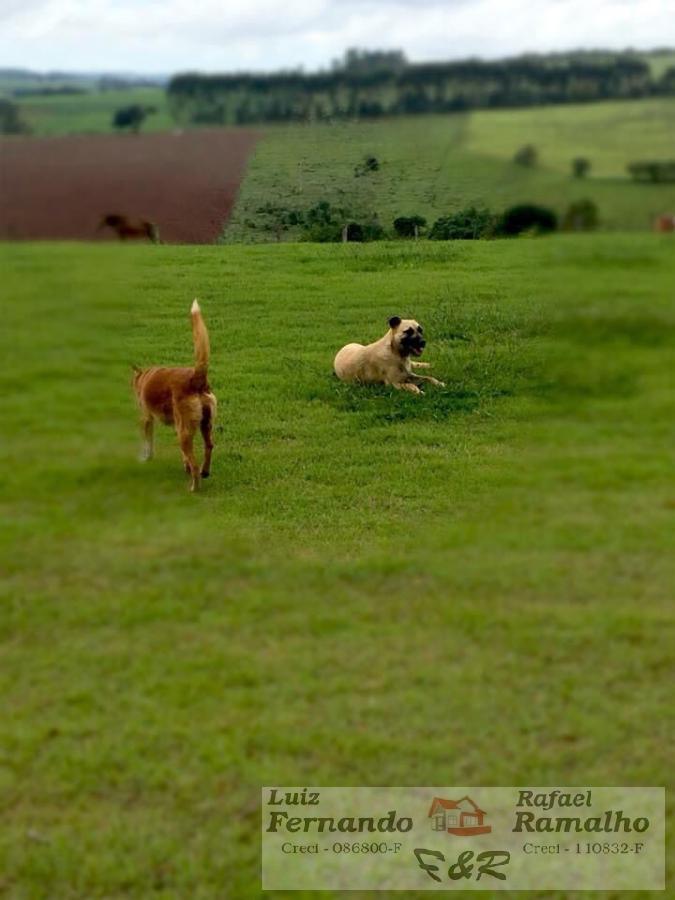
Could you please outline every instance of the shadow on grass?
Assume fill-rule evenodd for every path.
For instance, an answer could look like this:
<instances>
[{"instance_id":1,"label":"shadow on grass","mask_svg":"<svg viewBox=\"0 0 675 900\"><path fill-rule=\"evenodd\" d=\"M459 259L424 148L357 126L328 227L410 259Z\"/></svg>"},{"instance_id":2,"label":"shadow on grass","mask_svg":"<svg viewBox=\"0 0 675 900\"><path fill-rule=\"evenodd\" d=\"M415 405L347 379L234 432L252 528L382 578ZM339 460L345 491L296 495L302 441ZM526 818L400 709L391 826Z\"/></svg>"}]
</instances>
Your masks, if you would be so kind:
<instances>
[{"instance_id":1,"label":"shadow on grass","mask_svg":"<svg viewBox=\"0 0 675 900\"><path fill-rule=\"evenodd\" d=\"M411 420L443 420L454 416L470 414L488 401L509 395L512 391L502 388L485 387L477 389L455 384L442 388L431 386L423 387L423 395L415 395L384 385L361 385L341 383L333 373L329 375L312 366L303 366L302 394L308 401L326 404L343 413L358 416L361 426L391 424Z\"/></svg>"},{"instance_id":2,"label":"shadow on grass","mask_svg":"<svg viewBox=\"0 0 675 900\"><path fill-rule=\"evenodd\" d=\"M333 375L332 388L332 405L343 412L357 414L368 422L380 424L422 419L441 420L458 414L473 412L480 404L482 399L478 392L461 389L428 387L424 391L423 395L414 395L385 386L371 385L360 386L340 383Z\"/></svg>"}]
</instances>

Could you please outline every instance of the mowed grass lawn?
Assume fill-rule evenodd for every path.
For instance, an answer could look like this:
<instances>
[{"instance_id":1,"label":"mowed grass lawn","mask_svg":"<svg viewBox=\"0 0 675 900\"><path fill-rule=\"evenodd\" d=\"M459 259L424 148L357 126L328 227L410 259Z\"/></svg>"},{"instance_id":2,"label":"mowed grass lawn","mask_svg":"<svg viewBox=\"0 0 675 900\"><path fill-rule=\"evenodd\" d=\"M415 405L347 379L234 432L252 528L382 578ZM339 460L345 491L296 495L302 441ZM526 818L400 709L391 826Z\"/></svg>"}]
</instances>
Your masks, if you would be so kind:
<instances>
[{"instance_id":1,"label":"mowed grass lawn","mask_svg":"<svg viewBox=\"0 0 675 900\"><path fill-rule=\"evenodd\" d=\"M264 784L323 785L663 785L672 767L672 586L675 582L672 472L675 261L672 240L630 235L473 243L238 247L5 245L0 248L3 276L2 605L0 759L0 889L10 898L253 898L259 896L260 787ZM199 296L212 338L212 383L221 403L213 474L200 495L190 496L172 432L160 431L156 460L141 465L128 365L191 361L188 309ZM376 339L394 313L415 315L429 331L428 359L448 387L415 397L384 389L343 386L330 375L334 351L346 341Z\"/></svg>"},{"instance_id":2,"label":"mowed grass lawn","mask_svg":"<svg viewBox=\"0 0 675 900\"><path fill-rule=\"evenodd\" d=\"M268 202L305 211L322 199L349 210L357 220L376 212L383 227L392 233L393 219L401 215L423 214L430 226L437 218L470 205L485 206L499 213L512 204L532 202L549 206L562 218L570 203L589 198L597 205L601 229L651 230L655 216L675 208L675 185L634 183L625 169L630 162L643 159L671 159L675 118L675 98L579 104L392 119L376 122L267 126L266 136L257 146L232 217L224 233L227 241L270 240L270 233L260 229L266 218L259 212ZM512 163L515 152L527 143L536 146L539 163L532 169ZM571 161L585 155L592 164L590 176L581 180L571 175ZM377 156L381 170L355 179L354 170L369 155Z\"/></svg>"}]
</instances>

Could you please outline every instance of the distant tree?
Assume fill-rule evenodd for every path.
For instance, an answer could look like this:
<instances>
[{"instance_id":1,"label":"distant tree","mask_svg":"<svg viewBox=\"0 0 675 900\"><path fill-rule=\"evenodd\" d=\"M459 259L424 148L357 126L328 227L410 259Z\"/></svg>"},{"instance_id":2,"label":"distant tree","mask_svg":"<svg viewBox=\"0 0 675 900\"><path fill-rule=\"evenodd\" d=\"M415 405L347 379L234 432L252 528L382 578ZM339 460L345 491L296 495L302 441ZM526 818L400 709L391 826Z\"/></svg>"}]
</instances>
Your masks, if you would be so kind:
<instances>
[{"instance_id":1,"label":"distant tree","mask_svg":"<svg viewBox=\"0 0 675 900\"><path fill-rule=\"evenodd\" d=\"M426 226L427 221L424 217L417 215L411 216L401 216L396 218L393 223L394 230L399 237L419 237L420 232Z\"/></svg>"},{"instance_id":2,"label":"distant tree","mask_svg":"<svg viewBox=\"0 0 675 900\"><path fill-rule=\"evenodd\" d=\"M596 204L590 199L582 199L571 204L565 213L562 222L562 229L570 231L588 231L595 230L598 225L598 209Z\"/></svg>"},{"instance_id":3,"label":"distant tree","mask_svg":"<svg viewBox=\"0 0 675 900\"><path fill-rule=\"evenodd\" d=\"M658 161L656 160L648 161L636 161L629 164L627 168L629 173L634 180L641 181L650 181L656 183L675 181L675 160L664 160Z\"/></svg>"},{"instance_id":4,"label":"distant tree","mask_svg":"<svg viewBox=\"0 0 675 900\"><path fill-rule=\"evenodd\" d=\"M399 72L407 66L407 62L404 52L399 50L385 51L377 51L361 50L357 48L351 48L346 51L342 60L333 61L333 71L344 71L355 74L365 75L383 72Z\"/></svg>"},{"instance_id":5,"label":"distant tree","mask_svg":"<svg viewBox=\"0 0 675 900\"><path fill-rule=\"evenodd\" d=\"M589 172L591 168L591 161L584 157L577 157L572 160L572 171L574 176L578 178L584 178Z\"/></svg>"},{"instance_id":6,"label":"distant tree","mask_svg":"<svg viewBox=\"0 0 675 900\"><path fill-rule=\"evenodd\" d=\"M114 128L121 130L127 129L136 134L139 132L146 118L150 115L156 113L156 108L152 106L144 106L137 104L118 109L114 114L112 122Z\"/></svg>"},{"instance_id":7,"label":"distant tree","mask_svg":"<svg viewBox=\"0 0 675 900\"><path fill-rule=\"evenodd\" d=\"M444 113L466 109L517 106L642 97L659 92L672 92L673 77L653 80L649 64L630 53L577 53L519 57L500 61L468 59L439 63L408 64L400 51L351 50L329 71L312 72L240 73L205 75L186 73L171 78L167 90L170 112L181 121L215 121L213 110L218 110L224 124L235 122L235 108L246 100L247 122L282 121L305 121L319 118L338 119L433 112Z\"/></svg>"},{"instance_id":8,"label":"distant tree","mask_svg":"<svg viewBox=\"0 0 675 900\"><path fill-rule=\"evenodd\" d=\"M494 227L494 216L488 209L471 206L447 216L439 218L433 225L429 233L429 240L464 240L479 239L491 235Z\"/></svg>"},{"instance_id":9,"label":"distant tree","mask_svg":"<svg viewBox=\"0 0 675 900\"><path fill-rule=\"evenodd\" d=\"M556 214L550 209L532 204L520 204L507 209L499 219L496 226L496 233L505 236L514 236L527 231L532 231L536 233L545 233L555 231L558 223Z\"/></svg>"},{"instance_id":10,"label":"distant tree","mask_svg":"<svg viewBox=\"0 0 675 900\"><path fill-rule=\"evenodd\" d=\"M21 118L19 107L11 101L7 99L0 98L0 133L8 135L27 134L30 130L28 126Z\"/></svg>"},{"instance_id":11,"label":"distant tree","mask_svg":"<svg viewBox=\"0 0 675 900\"><path fill-rule=\"evenodd\" d=\"M522 146L514 155L513 160L516 164L526 167L535 167L538 162L538 151L532 144Z\"/></svg>"}]
</instances>

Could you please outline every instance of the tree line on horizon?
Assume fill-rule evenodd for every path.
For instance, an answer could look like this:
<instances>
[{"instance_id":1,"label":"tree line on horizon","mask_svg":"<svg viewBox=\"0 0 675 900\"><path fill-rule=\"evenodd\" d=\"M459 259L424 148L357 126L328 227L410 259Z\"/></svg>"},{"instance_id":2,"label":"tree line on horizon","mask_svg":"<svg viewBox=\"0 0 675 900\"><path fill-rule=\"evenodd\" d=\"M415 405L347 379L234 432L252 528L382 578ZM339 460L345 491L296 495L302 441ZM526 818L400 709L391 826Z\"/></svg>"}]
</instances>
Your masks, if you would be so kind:
<instances>
[{"instance_id":1,"label":"tree line on horizon","mask_svg":"<svg viewBox=\"0 0 675 900\"><path fill-rule=\"evenodd\" d=\"M409 64L401 51L350 51L329 70L313 73L289 71L267 74L243 73L206 75L195 72L175 75L167 86L169 108L177 122L219 125L314 121L337 119L375 119L387 116L457 112L482 108L499 108L634 98L675 93L675 66L655 80L647 62L633 53L594 52L520 57L498 61L468 60L439 63Z\"/></svg>"}]
</instances>

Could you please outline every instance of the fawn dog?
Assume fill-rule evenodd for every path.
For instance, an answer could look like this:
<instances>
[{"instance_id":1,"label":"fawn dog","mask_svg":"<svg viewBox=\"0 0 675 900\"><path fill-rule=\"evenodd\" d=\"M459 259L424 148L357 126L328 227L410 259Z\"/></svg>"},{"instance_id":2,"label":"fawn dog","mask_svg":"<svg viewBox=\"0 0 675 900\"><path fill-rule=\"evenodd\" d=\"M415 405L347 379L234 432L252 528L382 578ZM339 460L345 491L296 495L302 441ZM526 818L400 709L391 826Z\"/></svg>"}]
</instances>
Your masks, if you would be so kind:
<instances>
[{"instance_id":1,"label":"fawn dog","mask_svg":"<svg viewBox=\"0 0 675 900\"><path fill-rule=\"evenodd\" d=\"M385 384L417 394L422 394L421 384L427 383L444 388L444 383L430 376L418 374L411 369L429 368L429 364L411 360L411 356L420 357L426 345L422 327L415 319L402 319L398 316L393 316L388 320L389 330L381 339L365 346L356 342L344 346L337 354L334 361L334 370L338 378L343 381L365 384Z\"/></svg>"},{"instance_id":2,"label":"fawn dog","mask_svg":"<svg viewBox=\"0 0 675 900\"><path fill-rule=\"evenodd\" d=\"M186 472L190 474L190 491L198 490L201 478L209 477L213 444L212 429L217 407L217 401L208 384L207 377L210 349L209 338L198 301L194 300L191 309L191 318L195 357L195 367L153 367L145 369L134 367L133 386L141 412L141 425L144 442L142 461L151 460L153 453L154 419L175 427ZM200 471L195 459L193 440L198 427L204 441L204 461Z\"/></svg>"}]
</instances>

